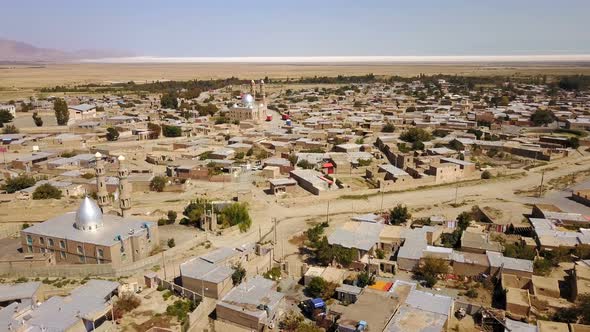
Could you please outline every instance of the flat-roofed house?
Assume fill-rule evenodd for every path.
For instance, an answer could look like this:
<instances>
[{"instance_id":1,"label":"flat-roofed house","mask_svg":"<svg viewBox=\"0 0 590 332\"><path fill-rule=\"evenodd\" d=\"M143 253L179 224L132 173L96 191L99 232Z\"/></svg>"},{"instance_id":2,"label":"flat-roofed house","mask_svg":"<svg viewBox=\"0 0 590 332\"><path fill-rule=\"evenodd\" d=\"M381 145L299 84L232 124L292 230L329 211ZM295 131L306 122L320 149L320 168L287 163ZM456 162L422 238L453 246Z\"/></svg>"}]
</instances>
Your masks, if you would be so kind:
<instances>
[{"instance_id":1,"label":"flat-roofed house","mask_svg":"<svg viewBox=\"0 0 590 332\"><path fill-rule=\"evenodd\" d=\"M236 287L226 294L216 305L216 315L218 320L244 328L253 331L262 331L268 327L274 327L277 321L278 317L279 308L284 298L284 294L276 291L275 282L258 275L253 278L246 281Z\"/></svg>"},{"instance_id":2,"label":"flat-roofed house","mask_svg":"<svg viewBox=\"0 0 590 332\"><path fill-rule=\"evenodd\" d=\"M232 275L234 271L231 267L221 264L217 264L207 261L201 257L196 257L180 265L180 271L183 287L210 298L219 299L223 297L232 287Z\"/></svg>"},{"instance_id":3,"label":"flat-roofed house","mask_svg":"<svg viewBox=\"0 0 590 332\"><path fill-rule=\"evenodd\" d=\"M74 123L78 121L91 119L96 118L96 105L90 104L81 104L68 107L69 113L69 117L68 124Z\"/></svg>"}]
</instances>

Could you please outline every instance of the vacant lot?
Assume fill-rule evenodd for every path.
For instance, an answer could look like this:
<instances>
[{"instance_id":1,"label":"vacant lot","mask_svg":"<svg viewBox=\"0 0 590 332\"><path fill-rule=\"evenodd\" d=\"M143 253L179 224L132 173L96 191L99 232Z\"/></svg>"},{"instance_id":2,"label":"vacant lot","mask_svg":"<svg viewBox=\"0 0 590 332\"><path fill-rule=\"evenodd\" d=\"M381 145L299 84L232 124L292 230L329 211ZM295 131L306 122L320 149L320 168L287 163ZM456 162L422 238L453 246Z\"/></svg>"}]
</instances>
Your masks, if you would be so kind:
<instances>
[{"instance_id":1,"label":"vacant lot","mask_svg":"<svg viewBox=\"0 0 590 332\"><path fill-rule=\"evenodd\" d=\"M223 78L234 76L250 79L258 79L267 76L273 78L294 78L316 76L357 75L366 74L412 76L420 74L495 75L507 76L512 75L537 75L541 74L554 75L590 74L590 66L583 64L552 64L536 63L500 64L468 63L438 64L434 63L422 64L415 63L401 64L374 63L356 64L244 64L199 64L177 64L56 64L34 65L0 65L0 100L28 96L34 88L61 85L75 85L93 83L107 83L132 81L141 82L163 80L177 80Z\"/></svg>"}]
</instances>

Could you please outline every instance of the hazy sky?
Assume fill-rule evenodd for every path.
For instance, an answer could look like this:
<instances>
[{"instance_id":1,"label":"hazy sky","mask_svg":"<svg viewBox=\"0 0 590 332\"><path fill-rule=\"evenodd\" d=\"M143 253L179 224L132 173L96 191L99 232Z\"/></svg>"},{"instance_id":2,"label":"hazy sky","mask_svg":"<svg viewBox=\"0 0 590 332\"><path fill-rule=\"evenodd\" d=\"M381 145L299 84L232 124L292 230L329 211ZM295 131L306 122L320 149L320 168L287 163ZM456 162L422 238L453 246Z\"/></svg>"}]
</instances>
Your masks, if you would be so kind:
<instances>
[{"instance_id":1,"label":"hazy sky","mask_svg":"<svg viewBox=\"0 0 590 332\"><path fill-rule=\"evenodd\" d=\"M2 15L0 22L0 38L11 39L28 42L38 46L70 50L95 48L128 50L138 55L171 56L318 56L341 55L500 55L529 54L590 54L590 0L408 0L404 1L384 0L380 1L360 0L266 0L236 1L212 0L175 1L137 0L60 1L0 0Z\"/></svg>"}]
</instances>

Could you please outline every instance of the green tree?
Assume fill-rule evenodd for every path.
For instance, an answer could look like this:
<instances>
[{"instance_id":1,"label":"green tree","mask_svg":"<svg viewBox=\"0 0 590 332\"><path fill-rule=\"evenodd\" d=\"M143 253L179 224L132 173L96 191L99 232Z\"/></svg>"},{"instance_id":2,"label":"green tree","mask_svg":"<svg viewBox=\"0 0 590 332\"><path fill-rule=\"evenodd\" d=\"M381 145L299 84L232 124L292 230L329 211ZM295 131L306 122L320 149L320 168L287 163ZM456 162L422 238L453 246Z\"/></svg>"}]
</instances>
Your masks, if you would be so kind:
<instances>
[{"instance_id":1,"label":"green tree","mask_svg":"<svg viewBox=\"0 0 590 332\"><path fill-rule=\"evenodd\" d=\"M556 118L553 112L549 110L541 110L539 109L534 112L531 116L531 121L537 126L545 126L548 124L553 123L556 119Z\"/></svg>"},{"instance_id":2,"label":"green tree","mask_svg":"<svg viewBox=\"0 0 590 332\"><path fill-rule=\"evenodd\" d=\"M484 171L483 171L481 175L481 179L491 179L492 175L490 171L486 170Z\"/></svg>"},{"instance_id":3,"label":"green tree","mask_svg":"<svg viewBox=\"0 0 590 332\"><path fill-rule=\"evenodd\" d=\"M297 166L304 169L311 169L315 168L315 165L311 163L305 159L303 159L297 163Z\"/></svg>"},{"instance_id":4,"label":"green tree","mask_svg":"<svg viewBox=\"0 0 590 332\"><path fill-rule=\"evenodd\" d=\"M246 271L245 269L239 261L238 263L233 265L232 267L234 271L232 274L232 282L234 286L241 284L246 275Z\"/></svg>"},{"instance_id":5,"label":"green tree","mask_svg":"<svg viewBox=\"0 0 590 332\"><path fill-rule=\"evenodd\" d=\"M107 127L107 132L106 137L108 141L117 141L119 137L119 132L113 127L109 127L108 129Z\"/></svg>"},{"instance_id":6,"label":"green tree","mask_svg":"<svg viewBox=\"0 0 590 332\"><path fill-rule=\"evenodd\" d=\"M419 142L423 142L432 140L432 134L429 132L421 128L410 128L402 133L400 136L400 139L406 142L412 143Z\"/></svg>"},{"instance_id":7,"label":"green tree","mask_svg":"<svg viewBox=\"0 0 590 332\"><path fill-rule=\"evenodd\" d=\"M7 123L13 121L14 118L10 111L6 110L0 110L0 128L2 128L6 122Z\"/></svg>"},{"instance_id":8,"label":"green tree","mask_svg":"<svg viewBox=\"0 0 590 332\"><path fill-rule=\"evenodd\" d=\"M321 296L324 291L326 287L327 282L322 278L320 277L314 277L309 283L306 288L306 291L309 296L315 298L321 297Z\"/></svg>"},{"instance_id":9,"label":"green tree","mask_svg":"<svg viewBox=\"0 0 590 332\"><path fill-rule=\"evenodd\" d=\"M163 124L162 129L163 136L168 137L178 137L182 136L182 131L180 127L171 125L164 125Z\"/></svg>"},{"instance_id":10,"label":"green tree","mask_svg":"<svg viewBox=\"0 0 590 332\"><path fill-rule=\"evenodd\" d=\"M457 220L457 228L463 231L468 228L470 224L473 219L473 213L469 211L465 211L458 215Z\"/></svg>"},{"instance_id":11,"label":"green tree","mask_svg":"<svg viewBox=\"0 0 590 332\"><path fill-rule=\"evenodd\" d=\"M458 140L456 139L454 139L450 141L448 145L450 149L452 149L456 151L461 151L465 149L464 145Z\"/></svg>"},{"instance_id":12,"label":"green tree","mask_svg":"<svg viewBox=\"0 0 590 332\"><path fill-rule=\"evenodd\" d=\"M476 139L480 140L484 133L480 130L471 128L467 130L467 132L475 135L476 137Z\"/></svg>"},{"instance_id":13,"label":"green tree","mask_svg":"<svg viewBox=\"0 0 590 332\"><path fill-rule=\"evenodd\" d=\"M26 175L22 175L17 177L7 179L3 188L8 193L13 193L20 190L31 187L31 186L35 185L36 181L34 178Z\"/></svg>"},{"instance_id":14,"label":"green tree","mask_svg":"<svg viewBox=\"0 0 590 332\"><path fill-rule=\"evenodd\" d=\"M165 177L163 176L155 176L150 182L150 190L158 192L162 192L164 189L166 185L167 181Z\"/></svg>"},{"instance_id":15,"label":"green tree","mask_svg":"<svg viewBox=\"0 0 590 332\"><path fill-rule=\"evenodd\" d=\"M43 121L41 117L39 116L37 112L34 112L32 116L33 119L36 126L38 127L42 127L43 125Z\"/></svg>"},{"instance_id":16,"label":"green tree","mask_svg":"<svg viewBox=\"0 0 590 332\"><path fill-rule=\"evenodd\" d=\"M167 246L170 248L176 247L175 246L175 239L173 238L169 238L167 242Z\"/></svg>"},{"instance_id":17,"label":"green tree","mask_svg":"<svg viewBox=\"0 0 590 332\"><path fill-rule=\"evenodd\" d=\"M320 277L314 277L310 282L304 291L311 297L316 298L321 298L325 300L330 299L333 295L338 285L327 281Z\"/></svg>"},{"instance_id":18,"label":"green tree","mask_svg":"<svg viewBox=\"0 0 590 332\"><path fill-rule=\"evenodd\" d=\"M174 109L178 109L178 97L176 93L177 92L172 91L170 92L164 93L161 98L161 107L163 108Z\"/></svg>"},{"instance_id":19,"label":"green tree","mask_svg":"<svg viewBox=\"0 0 590 332\"><path fill-rule=\"evenodd\" d=\"M374 285L375 281L375 275L371 273L364 271L357 275L357 286L363 288L366 286Z\"/></svg>"},{"instance_id":20,"label":"green tree","mask_svg":"<svg viewBox=\"0 0 590 332\"><path fill-rule=\"evenodd\" d=\"M389 217L390 224L394 225L398 225L407 221L411 218L411 214L408 209L405 205L398 204L397 206L390 210L390 219Z\"/></svg>"},{"instance_id":21,"label":"green tree","mask_svg":"<svg viewBox=\"0 0 590 332\"><path fill-rule=\"evenodd\" d=\"M439 258L429 257L424 257L422 264L418 264L414 270L414 274L418 277L423 278L424 282L427 287L433 287L437 282L437 276L440 274L447 274L449 271L449 267L448 263L444 260Z\"/></svg>"},{"instance_id":22,"label":"green tree","mask_svg":"<svg viewBox=\"0 0 590 332\"><path fill-rule=\"evenodd\" d=\"M32 197L34 200L53 199L60 199L62 196L62 192L56 187L48 183L46 183L37 187L33 193Z\"/></svg>"},{"instance_id":23,"label":"green tree","mask_svg":"<svg viewBox=\"0 0 590 332\"><path fill-rule=\"evenodd\" d=\"M181 223L186 224L197 225L205 211L206 206L209 204L207 200L200 198L188 204L184 209L183 214L185 217Z\"/></svg>"},{"instance_id":24,"label":"green tree","mask_svg":"<svg viewBox=\"0 0 590 332\"><path fill-rule=\"evenodd\" d=\"M169 210L167 213L167 219L169 224L172 224L176 221L177 217L177 212L173 210Z\"/></svg>"},{"instance_id":25,"label":"green tree","mask_svg":"<svg viewBox=\"0 0 590 332\"><path fill-rule=\"evenodd\" d=\"M65 100L61 99L62 98L58 98L54 100L54 104L53 106L57 123L59 126L67 125L69 120L69 113L68 106Z\"/></svg>"},{"instance_id":26,"label":"green tree","mask_svg":"<svg viewBox=\"0 0 590 332\"><path fill-rule=\"evenodd\" d=\"M244 203L233 203L222 210L220 214L220 219L222 223L230 226L239 225L240 232L245 232L251 227L252 221L248 211L248 206Z\"/></svg>"},{"instance_id":27,"label":"green tree","mask_svg":"<svg viewBox=\"0 0 590 332\"><path fill-rule=\"evenodd\" d=\"M579 138L577 137L570 137L568 140L568 146L574 149L575 149L579 148L580 144L579 142Z\"/></svg>"},{"instance_id":28,"label":"green tree","mask_svg":"<svg viewBox=\"0 0 590 332\"><path fill-rule=\"evenodd\" d=\"M382 132L387 133L393 133L395 131L395 127L392 123L388 122L383 126L382 131Z\"/></svg>"}]
</instances>

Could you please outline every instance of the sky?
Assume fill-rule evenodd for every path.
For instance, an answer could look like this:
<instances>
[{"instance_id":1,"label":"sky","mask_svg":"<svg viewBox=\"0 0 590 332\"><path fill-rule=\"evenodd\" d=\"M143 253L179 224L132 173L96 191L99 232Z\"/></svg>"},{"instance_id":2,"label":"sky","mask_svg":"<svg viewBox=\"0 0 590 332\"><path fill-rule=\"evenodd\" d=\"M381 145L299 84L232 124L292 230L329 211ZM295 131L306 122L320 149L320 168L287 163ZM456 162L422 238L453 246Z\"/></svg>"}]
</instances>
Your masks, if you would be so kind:
<instances>
[{"instance_id":1,"label":"sky","mask_svg":"<svg viewBox=\"0 0 590 332\"><path fill-rule=\"evenodd\" d=\"M22 41L38 46L66 50L91 49L124 50L139 56L195 57L294 56L375 56L482 55L590 54L590 0L408 0L404 1L388 0L253 0L249 1L203 0L105 0L95 1L37 0L0 0L3 15L0 21L0 38Z\"/></svg>"}]
</instances>

